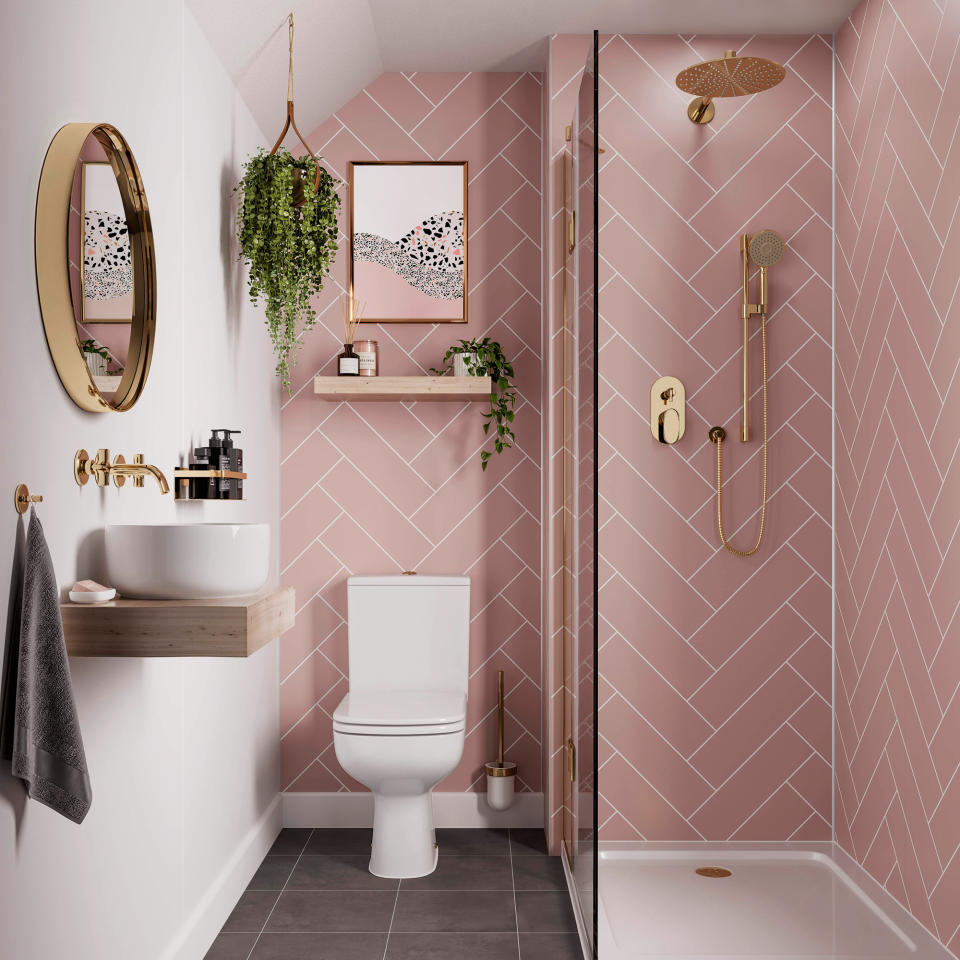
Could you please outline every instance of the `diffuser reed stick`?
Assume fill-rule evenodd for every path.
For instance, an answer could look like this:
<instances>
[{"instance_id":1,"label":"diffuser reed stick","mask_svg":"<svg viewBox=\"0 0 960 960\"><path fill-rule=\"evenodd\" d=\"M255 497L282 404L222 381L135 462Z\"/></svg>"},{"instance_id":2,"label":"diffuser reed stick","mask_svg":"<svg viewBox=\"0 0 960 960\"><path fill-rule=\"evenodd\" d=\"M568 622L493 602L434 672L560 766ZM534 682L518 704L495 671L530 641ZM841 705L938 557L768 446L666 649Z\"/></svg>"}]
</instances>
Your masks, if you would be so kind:
<instances>
[{"instance_id":1,"label":"diffuser reed stick","mask_svg":"<svg viewBox=\"0 0 960 960\"><path fill-rule=\"evenodd\" d=\"M351 293L344 293L340 298L341 309L344 321L344 345L353 345L356 328L362 321L362 317L365 307L365 303L356 301Z\"/></svg>"}]
</instances>

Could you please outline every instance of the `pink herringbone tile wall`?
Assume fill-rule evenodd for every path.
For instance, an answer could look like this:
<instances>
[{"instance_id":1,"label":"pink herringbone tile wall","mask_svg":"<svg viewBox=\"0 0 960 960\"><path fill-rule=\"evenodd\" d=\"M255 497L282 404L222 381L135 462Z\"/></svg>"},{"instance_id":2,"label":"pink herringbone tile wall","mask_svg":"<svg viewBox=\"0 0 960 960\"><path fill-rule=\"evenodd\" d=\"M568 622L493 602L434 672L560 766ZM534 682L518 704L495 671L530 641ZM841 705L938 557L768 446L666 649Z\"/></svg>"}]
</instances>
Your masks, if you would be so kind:
<instances>
[{"instance_id":1,"label":"pink herringbone tile wall","mask_svg":"<svg viewBox=\"0 0 960 960\"><path fill-rule=\"evenodd\" d=\"M831 837L831 245L831 108L832 40L823 36L688 37L616 36L602 39L600 58L600 233L599 237L600 619L600 837L605 840L748 840L827 839ZM718 541L715 516L715 450L706 437L711 424L725 426L725 523L736 545L752 544L759 518L761 453L760 324L754 320L751 443L739 444L740 350L738 235L771 227L787 239L786 255L770 274L769 367L770 472L766 535L759 553L747 560L725 553ZM730 49L775 59L788 67L782 84L758 96L718 101L713 123L693 126L674 78L680 68ZM665 373L679 376L688 391L686 435L673 447L655 442L649 424L651 383Z\"/></svg>"},{"instance_id":2,"label":"pink herringbone tile wall","mask_svg":"<svg viewBox=\"0 0 960 960\"><path fill-rule=\"evenodd\" d=\"M422 374L441 361L444 350L459 338L493 336L514 361L518 396L515 425L518 443L481 472L478 454L484 440L480 403L325 403L312 394L312 376L333 373L343 336L338 299L346 285L348 248L345 235L330 278L318 300L319 324L307 337L282 414L282 582L297 587L297 625L280 640L283 784L286 791L362 791L339 767L332 744L332 712L347 689L346 579L349 574L414 571L469 575L472 579L470 679L466 743L462 764L437 789L466 792L484 787L482 763L496 756L496 670L506 670L507 755L519 763L519 790L541 791L541 581L540 492L541 290L541 77L528 73L383 74L307 138L332 172L346 182L349 160L466 160L469 164L469 324L384 325L359 331L378 340L382 375ZM345 187L341 228L347 223Z\"/></svg>"},{"instance_id":3,"label":"pink herringbone tile wall","mask_svg":"<svg viewBox=\"0 0 960 960\"><path fill-rule=\"evenodd\" d=\"M960 193L960 144L953 93L960 90L960 2L927 0L865 0L836 35L836 235L836 828L837 840L955 953L960 954L960 637L956 613L960 591L960 465L957 421L949 418L960 389L960 304L956 297L960 258L956 212Z\"/></svg>"}]
</instances>

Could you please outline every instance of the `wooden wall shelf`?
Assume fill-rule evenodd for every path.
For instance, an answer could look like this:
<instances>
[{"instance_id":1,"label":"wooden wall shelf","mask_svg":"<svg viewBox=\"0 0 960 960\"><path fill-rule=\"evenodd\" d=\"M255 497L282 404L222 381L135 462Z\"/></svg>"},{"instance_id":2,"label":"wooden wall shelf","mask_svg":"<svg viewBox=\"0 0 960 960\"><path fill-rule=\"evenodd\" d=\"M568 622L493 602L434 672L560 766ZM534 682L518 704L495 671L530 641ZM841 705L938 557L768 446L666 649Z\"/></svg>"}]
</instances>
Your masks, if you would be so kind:
<instances>
[{"instance_id":1,"label":"wooden wall shelf","mask_svg":"<svg viewBox=\"0 0 960 960\"><path fill-rule=\"evenodd\" d=\"M60 606L68 655L74 656L135 657L246 657L293 626L295 614L295 593L293 587L272 587L252 596L209 600L157 600L119 599L102 604L86 605L64 602Z\"/></svg>"},{"instance_id":2,"label":"wooden wall shelf","mask_svg":"<svg viewBox=\"0 0 960 960\"><path fill-rule=\"evenodd\" d=\"M314 383L315 395L329 401L470 401L488 399L492 388L491 377L414 376L402 377L360 377L316 376Z\"/></svg>"}]
</instances>

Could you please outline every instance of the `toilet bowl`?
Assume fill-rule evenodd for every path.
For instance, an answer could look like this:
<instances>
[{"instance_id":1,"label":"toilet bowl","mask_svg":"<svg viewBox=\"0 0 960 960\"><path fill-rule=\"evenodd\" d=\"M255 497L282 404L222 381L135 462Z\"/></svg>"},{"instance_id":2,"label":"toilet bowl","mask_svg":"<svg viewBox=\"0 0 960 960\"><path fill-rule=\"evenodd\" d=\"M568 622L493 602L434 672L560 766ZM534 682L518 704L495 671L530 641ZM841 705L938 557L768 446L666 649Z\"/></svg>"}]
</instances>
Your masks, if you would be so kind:
<instances>
[{"instance_id":1,"label":"toilet bowl","mask_svg":"<svg viewBox=\"0 0 960 960\"><path fill-rule=\"evenodd\" d=\"M370 789L374 797L373 839L369 869L375 875L387 878L416 878L433 872L437 861L431 790L454 770L462 757L465 735L469 649L469 577L406 576L350 577L347 584L349 691L334 712L333 723L335 753L345 772Z\"/></svg>"},{"instance_id":2,"label":"toilet bowl","mask_svg":"<svg viewBox=\"0 0 960 960\"><path fill-rule=\"evenodd\" d=\"M334 742L336 755L344 770L374 793L373 839L369 869L375 876L387 878L411 878L428 875L435 869L438 855L433 824L431 789L454 770L462 756L465 733L466 698L458 694L429 691L387 692L347 695L334 713Z\"/></svg>"}]
</instances>

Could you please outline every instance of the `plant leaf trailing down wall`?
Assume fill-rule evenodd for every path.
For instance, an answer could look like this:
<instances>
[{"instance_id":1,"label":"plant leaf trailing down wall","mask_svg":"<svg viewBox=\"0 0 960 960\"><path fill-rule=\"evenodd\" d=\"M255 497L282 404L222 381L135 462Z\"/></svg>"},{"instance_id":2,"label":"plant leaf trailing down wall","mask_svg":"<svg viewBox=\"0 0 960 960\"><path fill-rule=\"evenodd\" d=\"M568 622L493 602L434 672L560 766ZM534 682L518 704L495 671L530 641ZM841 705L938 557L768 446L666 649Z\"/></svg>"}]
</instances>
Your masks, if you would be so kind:
<instances>
[{"instance_id":1,"label":"plant leaf trailing down wall","mask_svg":"<svg viewBox=\"0 0 960 960\"><path fill-rule=\"evenodd\" d=\"M236 189L242 194L236 223L241 258L247 261L249 268L248 282L251 301L256 304L263 298L273 348L277 358L276 372L286 390L290 391L290 373L305 334L317 320L310 299L321 290L337 250L337 213L341 201L336 192L336 180L310 156L294 157L284 148L273 154L261 150L244 164L244 176ZM320 179L316 191L311 190L319 166Z\"/></svg>"}]
</instances>

